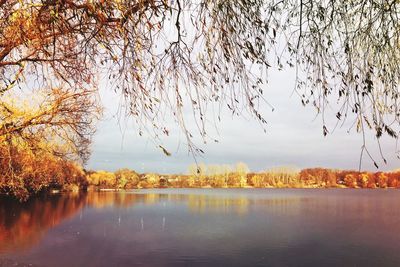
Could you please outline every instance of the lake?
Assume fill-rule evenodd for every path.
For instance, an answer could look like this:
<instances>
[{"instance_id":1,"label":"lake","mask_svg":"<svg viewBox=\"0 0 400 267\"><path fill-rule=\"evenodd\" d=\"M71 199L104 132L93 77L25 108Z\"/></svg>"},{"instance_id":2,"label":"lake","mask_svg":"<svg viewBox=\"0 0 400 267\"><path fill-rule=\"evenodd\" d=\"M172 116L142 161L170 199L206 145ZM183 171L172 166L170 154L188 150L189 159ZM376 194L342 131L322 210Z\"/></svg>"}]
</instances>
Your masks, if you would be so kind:
<instances>
[{"instance_id":1,"label":"lake","mask_svg":"<svg viewBox=\"0 0 400 267\"><path fill-rule=\"evenodd\" d=\"M24 204L2 197L0 201L0 266L112 266L400 266L400 190L315 189L156 189L152 190L135 190L127 192L94 192L75 194L63 194L35 197Z\"/></svg>"}]
</instances>

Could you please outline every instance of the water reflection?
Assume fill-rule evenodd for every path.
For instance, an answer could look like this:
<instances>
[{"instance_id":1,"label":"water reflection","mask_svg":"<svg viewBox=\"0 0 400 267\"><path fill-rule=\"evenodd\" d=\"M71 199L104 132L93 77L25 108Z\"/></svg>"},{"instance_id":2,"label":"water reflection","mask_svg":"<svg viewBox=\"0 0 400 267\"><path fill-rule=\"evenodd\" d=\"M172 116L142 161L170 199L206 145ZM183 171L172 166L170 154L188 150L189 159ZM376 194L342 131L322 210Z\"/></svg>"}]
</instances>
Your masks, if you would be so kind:
<instances>
[{"instance_id":1,"label":"water reflection","mask_svg":"<svg viewBox=\"0 0 400 267\"><path fill-rule=\"evenodd\" d=\"M86 195L53 195L51 196L34 198L24 204L4 197L0 197L0 252L6 250L20 250L28 248L40 241L41 237L45 234L47 230L58 225L64 220L73 217L78 211L84 207Z\"/></svg>"},{"instance_id":2,"label":"water reflection","mask_svg":"<svg viewBox=\"0 0 400 267\"><path fill-rule=\"evenodd\" d=\"M191 194L139 193L130 193L100 192L101 193L63 194L37 197L32 199L25 203L20 203L4 196L0 198L0 250L15 250L27 248L35 244L47 230L78 214L80 210L87 206L99 209L103 209L109 207L120 207L124 208L131 207L135 205L153 205L170 202L183 203L188 206L190 212L197 213L235 213L239 215L247 213L250 206L255 205L264 205L270 207L278 207L283 208L289 205L293 205L295 201L300 201L297 198L293 199L282 198L272 199L251 199L247 196L241 195L237 196L225 195L212 195L195 193ZM165 225L165 217L162 224Z\"/></svg>"},{"instance_id":3,"label":"water reflection","mask_svg":"<svg viewBox=\"0 0 400 267\"><path fill-rule=\"evenodd\" d=\"M155 205L160 203L173 202L177 202L186 203L190 211L202 213L209 212L234 212L239 214L247 212L249 205L254 204L245 197L241 197L233 198L225 196L220 197L215 195L182 194L136 193L127 193L101 192L99 193L63 194L44 196L31 199L25 203L21 203L5 197L0 197L0 251L9 250L18 250L28 248L38 242L43 235L51 228L56 226L66 219L76 216L85 206L93 207L97 209L101 209L109 207L131 207L135 205ZM163 227L165 227L165 216L163 219Z\"/></svg>"},{"instance_id":4,"label":"water reflection","mask_svg":"<svg viewBox=\"0 0 400 267\"><path fill-rule=\"evenodd\" d=\"M47 266L132 266L141 263L146 266L207 265L230 266L308 266L312 265L327 266L352 265L373 266L399 266L400 258L396 250L400 245L400 241L395 234L400 231L400 191L390 190L200 190L194 189L182 190L165 189L124 192L94 192L71 195L56 195L37 197L24 204L0 197L0 258L11 258L19 261Z\"/></svg>"},{"instance_id":5,"label":"water reflection","mask_svg":"<svg viewBox=\"0 0 400 267\"><path fill-rule=\"evenodd\" d=\"M169 203L180 203L188 207L188 212L201 214L212 213L220 214L223 213L233 213L239 215L243 215L248 213L250 207L255 205L268 207L268 211L288 212L299 211L296 207L296 203L302 200L299 198L282 198L264 199L250 198L244 195L210 194L204 194L200 192L195 192L188 194L132 192L91 192L93 193L70 194L58 194L34 198L25 203L20 203L5 197L0 197L0 252L5 251L22 250L34 246L48 230L68 219L78 215L82 219L82 213L79 212L85 207L91 207L96 209L115 208L128 208L137 205L146 205L148 206ZM165 229L165 217L163 217L161 227ZM144 230L144 221L141 217L141 229ZM121 215L118 218L118 224L121 225ZM292 210L287 208L292 206Z\"/></svg>"}]
</instances>

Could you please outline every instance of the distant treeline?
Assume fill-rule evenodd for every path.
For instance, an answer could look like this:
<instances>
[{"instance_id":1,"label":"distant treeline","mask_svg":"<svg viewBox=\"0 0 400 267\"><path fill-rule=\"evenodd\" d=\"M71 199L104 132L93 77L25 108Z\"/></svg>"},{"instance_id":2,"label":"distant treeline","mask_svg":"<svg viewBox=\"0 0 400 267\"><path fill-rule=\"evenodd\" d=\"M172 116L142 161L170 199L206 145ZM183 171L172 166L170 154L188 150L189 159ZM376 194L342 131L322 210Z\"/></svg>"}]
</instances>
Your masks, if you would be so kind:
<instances>
[{"instance_id":1,"label":"distant treeline","mask_svg":"<svg viewBox=\"0 0 400 267\"><path fill-rule=\"evenodd\" d=\"M140 174L128 169L123 169L119 170L114 173L105 171L91 172L87 173L87 178L88 184L93 188L102 189L166 188L164 187L179 188L200 188L204 187L223 188L244 188L248 187L263 188L389 188L400 188L400 171L386 172L364 172L318 168L310 168L299 170L289 167L284 167L274 168L261 172L256 173L250 172L247 166L243 163L239 163L235 166L223 165L193 165L189 167L189 174L175 175L165 175L153 173Z\"/></svg>"},{"instance_id":2,"label":"distant treeline","mask_svg":"<svg viewBox=\"0 0 400 267\"><path fill-rule=\"evenodd\" d=\"M190 166L188 174L176 175L165 175L153 173L147 173L141 174L129 169L120 169L115 172L101 171L86 171L72 162L59 160L48 155L43 155L39 157L16 150L12 151L13 155L13 161L0 159L0 192L9 194L21 199L25 199L30 195L34 193L56 189L66 191L112 189L118 190L144 188L233 188L245 188L249 187L260 188L389 188L400 188L400 171L386 172L364 172L326 169L322 168L311 168L300 170L288 167L275 168L256 173L250 172L247 166L243 163L239 163L234 166L226 165L206 165L202 164ZM10 177L6 170L10 168L10 163L14 170L13 174L17 173L19 177Z\"/></svg>"}]
</instances>

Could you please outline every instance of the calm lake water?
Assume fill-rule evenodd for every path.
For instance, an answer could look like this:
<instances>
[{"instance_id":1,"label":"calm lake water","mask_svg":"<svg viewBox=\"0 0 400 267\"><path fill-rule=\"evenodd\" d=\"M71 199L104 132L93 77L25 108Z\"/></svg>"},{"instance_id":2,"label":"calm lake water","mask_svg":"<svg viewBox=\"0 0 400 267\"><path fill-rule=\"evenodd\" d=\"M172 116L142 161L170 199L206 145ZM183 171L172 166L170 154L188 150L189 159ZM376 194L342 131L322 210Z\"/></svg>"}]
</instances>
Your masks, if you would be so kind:
<instances>
[{"instance_id":1,"label":"calm lake water","mask_svg":"<svg viewBox=\"0 0 400 267\"><path fill-rule=\"evenodd\" d=\"M32 199L27 203L20 204L0 197L0 266L7 266L94 266L400 266L400 190L304 189L162 189L158 190L140 190L128 192L108 192L71 195L55 195Z\"/></svg>"}]
</instances>

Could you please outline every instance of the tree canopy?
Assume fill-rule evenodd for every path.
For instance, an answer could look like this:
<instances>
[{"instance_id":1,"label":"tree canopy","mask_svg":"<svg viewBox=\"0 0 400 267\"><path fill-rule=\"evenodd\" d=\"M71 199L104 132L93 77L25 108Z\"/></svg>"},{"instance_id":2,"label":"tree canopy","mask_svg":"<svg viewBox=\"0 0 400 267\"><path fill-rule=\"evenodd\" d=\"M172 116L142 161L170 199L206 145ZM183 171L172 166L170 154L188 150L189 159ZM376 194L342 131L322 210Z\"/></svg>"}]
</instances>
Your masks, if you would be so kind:
<instances>
[{"instance_id":1,"label":"tree canopy","mask_svg":"<svg viewBox=\"0 0 400 267\"><path fill-rule=\"evenodd\" d=\"M191 141L194 129L186 128L184 109L192 109L199 133L205 139L207 135L207 109L217 105L215 116L219 119L219 110L228 109L234 114L249 113L263 125L268 122L260 112L260 104L269 104L263 96L264 85L267 81L267 71L272 68L294 67L297 73L296 90L303 104L313 105L322 118L323 134L330 132L325 123L325 111L333 102L338 123L347 119L354 120L355 129L362 132L369 128L379 137L385 134L397 138L399 128L400 28L400 2L396 0L387 1L367 0L314 1L310 0L251 1L167 0L26 0L0 0L0 95L19 87L51 88L58 86L68 91L87 91L98 88L98 81L104 74L111 82L111 88L124 95L126 102L126 114L134 117L142 129L154 130L156 135L169 133L162 120L168 115L172 115L185 133L190 148L194 153L201 152Z\"/></svg>"}]
</instances>

